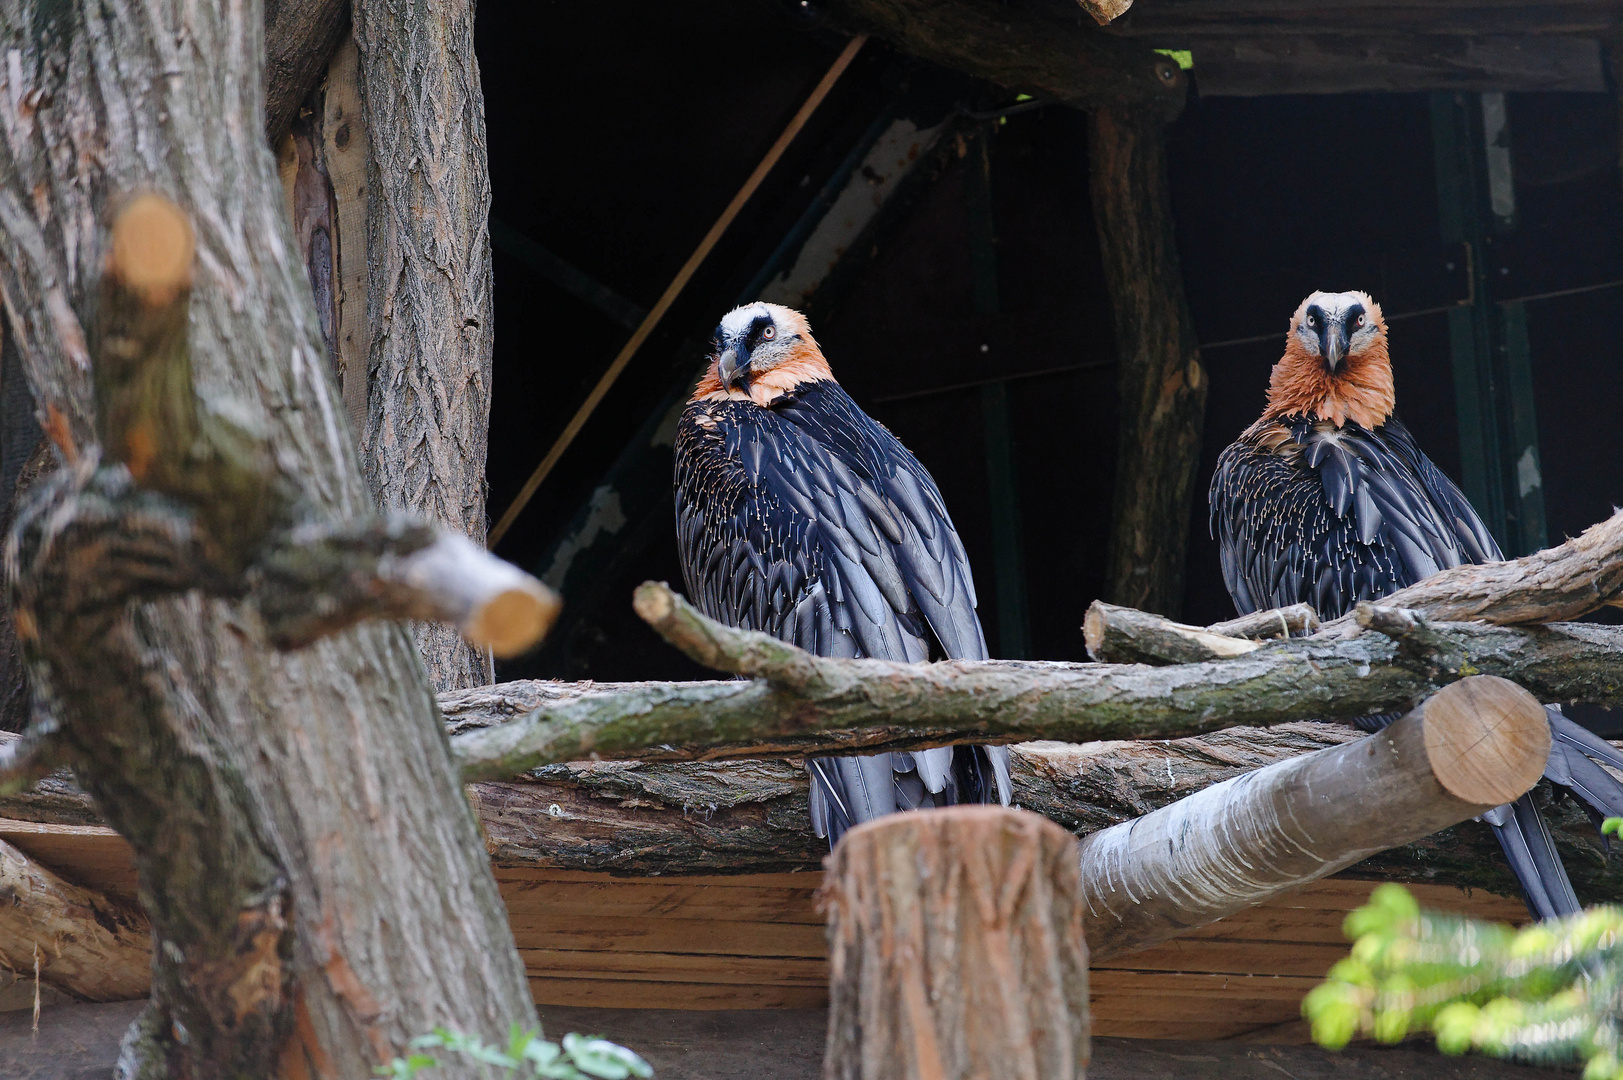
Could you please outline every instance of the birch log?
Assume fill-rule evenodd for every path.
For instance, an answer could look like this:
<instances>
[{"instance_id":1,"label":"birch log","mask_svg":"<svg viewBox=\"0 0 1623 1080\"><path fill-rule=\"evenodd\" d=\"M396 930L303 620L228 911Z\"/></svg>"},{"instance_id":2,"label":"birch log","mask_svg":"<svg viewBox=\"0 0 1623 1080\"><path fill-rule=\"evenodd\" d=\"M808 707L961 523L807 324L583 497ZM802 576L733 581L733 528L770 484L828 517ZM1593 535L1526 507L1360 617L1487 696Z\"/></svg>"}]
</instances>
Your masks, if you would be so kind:
<instances>
[{"instance_id":1,"label":"birch log","mask_svg":"<svg viewBox=\"0 0 1623 1080\"><path fill-rule=\"evenodd\" d=\"M36 963L41 980L82 1000L102 1002L144 998L150 989L152 941L145 914L90 890L68 883L0 840L0 965L20 973L34 972Z\"/></svg>"},{"instance_id":2,"label":"birch log","mask_svg":"<svg viewBox=\"0 0 1623 1080\"><path fill-rule=\"evenodd\" d=\"M1081 844L1081 879L1088 906L1087 935L1095 957L1106 958L1155 944L1347 867L1376 852L1416 840L1519 797L1538 781L1548 760L1551 734L1539 700L1506 680L1479 675L1450 685L1386 730L1344 746L1293 759L1214 786L1160 810L1087 837Z\"/></svg>"},{"instance_id":3,"label":"birch log","mask_svg":"<svg viewBox=\"0 0 1623 1080\"><path fill-rule=\"evenodd\" d=\"M830 961L829 1037L823 1073L825 1080L973 1080L993 1076L1013 1080L1065 1080L1084 1077L1089 1054L1087 952L1082 933L1083 902L1076 875L1075 841L1068 833L1036 815L1000 807L970 806L887 816L847 832L831 857L821 899L827 914Z\"/></svg>"},{"instance_id":4,"label":"birch log","mask_svg":"<svg viewBox=\"0 0 1623 1080\"><path fill-rule=\"evenodd\" d=\"M485 474L492 373L493 309L488 219L491 195L486 151L482 93L474 50L474 4L469 0L354 0L354 38L359 48L361 93L370 151L366 252L370 330L368 406L361 450L367 474L384 509L408 511L483 543L486 529ZM485 656L448 627L419 623L413 630L436 689L452 689L492 682Z\"/></svg>"}]
</instances>

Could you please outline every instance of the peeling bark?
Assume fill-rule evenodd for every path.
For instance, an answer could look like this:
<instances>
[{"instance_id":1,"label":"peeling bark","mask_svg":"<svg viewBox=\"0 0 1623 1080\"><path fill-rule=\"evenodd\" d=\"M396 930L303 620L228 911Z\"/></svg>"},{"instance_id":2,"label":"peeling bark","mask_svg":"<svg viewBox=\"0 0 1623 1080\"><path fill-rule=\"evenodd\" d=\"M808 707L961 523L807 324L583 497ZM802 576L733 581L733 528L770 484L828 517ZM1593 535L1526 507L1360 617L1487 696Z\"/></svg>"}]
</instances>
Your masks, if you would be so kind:
<instances>
[{"instance_id":1,"label":"peeling bark","mask_svg":"<svg viewBox=\"0 0 1623 1080\"><path fill-rule=\"evenodd\" d=\"M487 525L485 469L492 374L493 315L488 220L490 197L482 94L473 46L474 6L469 0L354 0L354 34L360 56L360 86L370 150L367 243L369 274L369 404L361 448L367 475L384 509L410 511L483 542ZM413 631L437 689L454 689L492 682L486 657L445 627L420 623Z\"/></svg>"},{"instance_id":2,"label":"peeling bark","mask_svg":"<svg viewBox=\"0 0 1623 1080\"><path fill-rule=\"evenodd\" d=\"M1352 743L1286 761L1223 782L1149 814L1090 835L1081 843L1081 885L1087 900L1087 939L1096 958L1109 958L1157 944L1345 868L1377 852L1419 839L1521 796L1537 782L1549 757L1551 737L1543 707L1527 692L1504 680L1478 676L1450 685L1389 728Z\"/></svg>"}]
</instances>

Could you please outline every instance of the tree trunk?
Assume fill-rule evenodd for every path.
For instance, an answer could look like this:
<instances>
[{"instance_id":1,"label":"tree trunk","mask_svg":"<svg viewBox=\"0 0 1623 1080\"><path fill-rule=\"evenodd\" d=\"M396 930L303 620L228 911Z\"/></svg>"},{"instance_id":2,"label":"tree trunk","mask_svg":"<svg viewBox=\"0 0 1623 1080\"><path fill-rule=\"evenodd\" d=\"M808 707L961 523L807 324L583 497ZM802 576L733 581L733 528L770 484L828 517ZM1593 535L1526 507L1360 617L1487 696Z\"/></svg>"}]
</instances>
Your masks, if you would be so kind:
<instances>
[{"instance_id":1,"label":"tree trunk","mask_svg":"<svg viewBox=\"0 0 1623 1080\"><path fill-rule=\"evenodd\" d=\"M368 414L362 442L366 473L385 509L404 509L462 532L483 544L486 528L485 473L492 370L493 319L488 221L490 198L482 94L473 46L474 10L472 0L354 0L354 30L360 53L360 83L370 149L367 251L371 331ZM413 630L437 689L463 688L492 681L487 659L445 626L417 625Z\"/></svg>"},{"instance_id":2,"label":"tree trunk","mask_svg":"<svg viewBox=\"0 0 1623 1080\"><path fill-rule=\"evenodd\" d=\"M131 605L80 642L40 635L41 662L53 666L52 706L77 773L109 822L131 841L157 939L153 1005L127 1045L125 1076L246 1076L364 1076L435 1023L499 1038L514 1023L534 1024L525 978L419 662L405 632L383 623L357 627L296 653L275 653L254 604L190 595ZM187 337L206 419L228 415L266 441L275 490L292 492L305 519L362 520L371 503L329 374L308 284L296 260L271 156L263 141L263 16L258 2L53 4L0 0L10 60L0 75L0 284L44 428L67 461L95 462L89 313L102 267L104 207L137 189L161 189L189 211L199 249Z\"/></svg>"},{"instance_id":3,"label":"tree trunk","mask_svg":"<svg viewBox=\"0 0 1623 1080\"><path fill-rule=\"evenodd\" d=\"M830 973L829 1037L824 1066L824 1080L1057 1080L1084 1077L1088 1058L1088 953L1082 930L1084 906L1076 872L1076 843L1067 833L1038 816L1001 807L974 806L887 816L848 832L831 856L822 898L829 919Z\"/></svg>"},{"instance_id":4,"label":"tree trunk","mask_svg":"<svg viewBox=\"0 0 1623 1080\"><path fill-rule=\"evenodd\" d=\"M1146 109L1101 103L1091 113L1089 153L1093 214L1112 302L1119 363L1119 438L1110 548L1104 593L1111 602L1175 617L1181 604L1186 543L1200 457L1207 379L1201 365L1179 265L1167 177L1162 116Z\"/></svg>"},{"instance_id":5,"label":"tree trunk","mask_svg":"<svg viewBox=\"0 0 1623 1080\"><path fill-rule=\"evenodd\" d=\"M1479 675L1448 686L1389 728L1352 743L1287 761L1220 783L1158 811L1088 836L1081 844L1081 882L1086 897L1088 937L1096 958L1108 958L1153 945L1343 869L1379 851L1415 841L1520 797L1538 781L1549 758L1551 737L1543 707L1531 694L1504 680Z\"/></svg>"}]
</instances>

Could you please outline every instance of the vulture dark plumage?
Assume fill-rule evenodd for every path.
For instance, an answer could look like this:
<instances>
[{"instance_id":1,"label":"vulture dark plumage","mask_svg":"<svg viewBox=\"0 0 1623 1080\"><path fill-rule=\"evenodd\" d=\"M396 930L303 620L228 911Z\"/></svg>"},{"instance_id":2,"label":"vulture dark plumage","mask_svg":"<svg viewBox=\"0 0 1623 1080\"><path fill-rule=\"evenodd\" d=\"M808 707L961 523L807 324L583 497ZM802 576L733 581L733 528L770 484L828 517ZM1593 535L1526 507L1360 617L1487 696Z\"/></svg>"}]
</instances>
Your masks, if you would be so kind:
<instances>
[{"instance_id":1,"label":"vulture dark plumage","mask_svg":"<svg viewBox=\"0 0 1623 1080\"><path fill-rule=\"evenodd\" d=\"M765 632L819 655L910 661L987 658L968 561L933 479L891 432L865 414L836 382L802 314L778 305L755 302L728 313L716 330L710 367L681 416L675 439L676 522L686 588L702 612L728 625ZM1003 747L949 747L916 752L810 760L811 810L815 830L833 843L850 826L899 809L1011 799L1007 749Z\"/></svg>"},{"instance_id":2,"label":"vulture dark plumage","mask_svg":"<svg viewBox=\"0 0 1623 1080\"><path fill-rule=\"evenodd\" d=\"M1224 580L1240 613L1306 601L1327 618L1340 617L1362 600L1376 600L1449 567L1502 559L1500 549L1460 490L1429 460L1394 413L1395 397L1385 324L1379 306L1366 293L1313 293L1292 316L1283 357L1273 369L1264 412L1220 457L1210 490L1210 526L1220 545ZM1483 816L1492 826L1536 916L1543 918L1572 913L1580 908L1550 835L1529 794ZM1593 759L1623 768L1623 753L1553 709L1547 709L1554 741L1546 777L1574 793L1592 819L1623 813L1623 787ZM1396 717L1368 717L1360 726L1377 731Z\"/></svg>"}]
</instances>

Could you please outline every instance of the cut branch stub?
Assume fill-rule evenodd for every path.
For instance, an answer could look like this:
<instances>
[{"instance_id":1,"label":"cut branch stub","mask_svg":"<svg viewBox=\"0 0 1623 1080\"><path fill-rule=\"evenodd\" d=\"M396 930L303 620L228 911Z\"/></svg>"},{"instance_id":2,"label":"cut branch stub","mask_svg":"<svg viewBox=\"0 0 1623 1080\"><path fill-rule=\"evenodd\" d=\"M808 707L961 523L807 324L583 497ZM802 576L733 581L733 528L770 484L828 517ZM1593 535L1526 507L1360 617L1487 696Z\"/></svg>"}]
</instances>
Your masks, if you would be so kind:
<instances>
[{"instance_id":1,"label":"cut branch stub","mask_svg":"<svg viewBox=\"0 0 1623 1080\"><path fill-rule=\"evenodd\" d=\"M204 526L218 562L231 567L242 566L269 529L281 502L271 493L271 467L260 440L220 414L199 410L188 343L188 315L196 241L188 216L166 197L149 193L132 197L115 216L100 288L92 348L99 437L106 460L124 464L141 487L167 494L191 506Z\"/></svg>"},{"instance_id":2,"label":"cut branch stub","mask_svg":"<svg viewBox=\"0 0 1623 1080\"><path fill-rule=\"evenodd\" d=\"M554 621L561 602L555 593L529 574L487 552L462 535L427 525L402 514L383 520L302 527L265 554L254 569L254 594L273 643L285 649L302 647L363 620L380 618L430 620L456 625L469 640L505 658L522 652L540 640Z\"/></svg>"},{"instance_id":3,"label":"cut branch stub","mask_svg":"<svg viewBox=\"0 0 1623 1080\"><path fill-rule=\"evenodd\" d=\"M1089 1056L1087 951L1082 932L1083 899L1077 882L1074 840L1065 830L1037 815L1001 807L966 806L883 817L850 830L832 852L820 898L829 919L830 1009L824 1080L924 1077L951 1080L996 1076L1029 1080L1083 1077Z\"/></svg>"},{"instance_id":4,"label":"cut branch stub","mask_svg":"<svg viewBox=\"0 0 1623 1080\"><path fill-rule=\"evenodd\" d=\"M1536 698L1508 681L1480 675L1450 685L1386 730L1357 741L1273 765L1218 784L1161 809L1086 837L1081 844L1081 881L1088 902L1087 935L1095 956L1102 959L1150 946L1347 867L1381 850L1409 843L1519 797L1537 782L1548 760L1551 739L1544 710Z\"/></svg>"}]
</instances>

